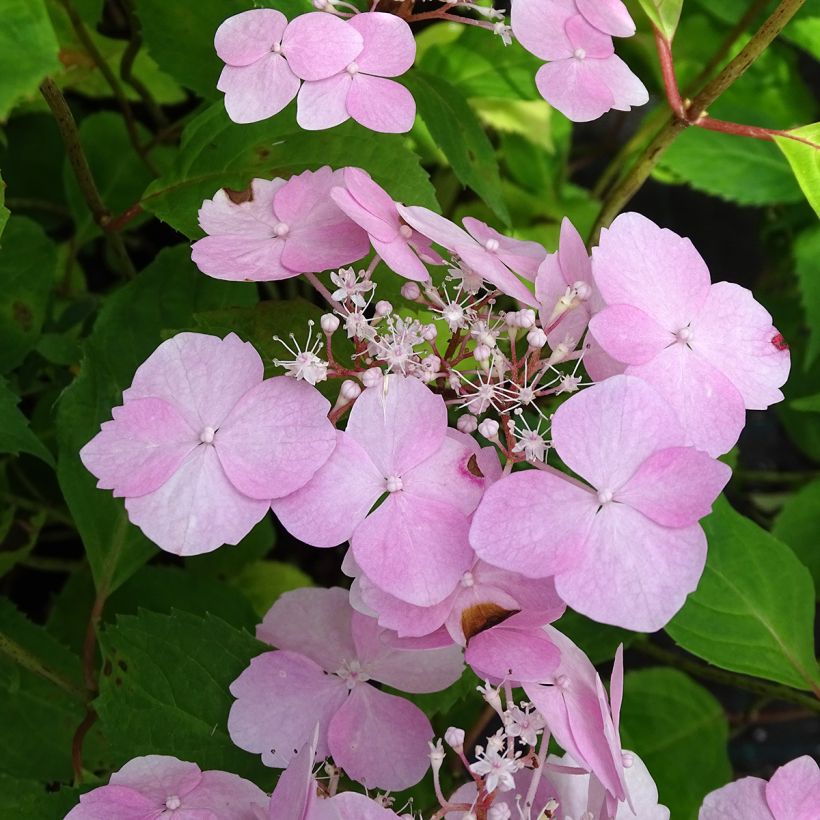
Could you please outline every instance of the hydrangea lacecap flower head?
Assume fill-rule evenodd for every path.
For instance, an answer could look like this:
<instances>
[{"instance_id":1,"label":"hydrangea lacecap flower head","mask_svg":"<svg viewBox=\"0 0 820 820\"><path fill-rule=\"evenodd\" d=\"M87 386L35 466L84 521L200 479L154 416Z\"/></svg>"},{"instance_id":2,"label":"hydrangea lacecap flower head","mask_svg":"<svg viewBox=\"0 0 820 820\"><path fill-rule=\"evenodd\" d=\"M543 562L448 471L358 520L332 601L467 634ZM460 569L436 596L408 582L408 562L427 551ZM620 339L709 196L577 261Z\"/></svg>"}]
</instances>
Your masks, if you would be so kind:
<instances>
[{"instance_id":1,"label":"hydrangea lacecap flower head","mask_svg":"<svg viewBox=\"0 0 820 820\"><path fill-rule=\"evenodd\" d=\"M289 24L283 13L273 9L253 9L233 16L224 21L216 32L214 44L218 55L225 64L217 86L225 95L225 106L230 118L236 123L248 123L266 119L278 113L297 95L301 80L321 80L335 74L351 62L362 50L364 40L356 30L334 15L318 12L301 15Z\"/></svg>"},{"instance_id":2,"label":"hydrangea lacecap flower head","mask_svg":"<svg viewBox=\"0 0 820 820\"><path fill-rule=\"evenodd\" d=\"M493 807L499 816L503 817L503 806L509 811L507 817L511 819L518 817L519 806L524 806L534 774L531 770L522 768L515 772L512 776L513 787L509 789L498 793L493 802ZM530 817L540 820L542 810L555 795L555 789L545 775L542 774L533 797ZM455 804L464 804L471 805L475 804L478 794L478 790L475 782L469 782L458 788L451 796L449 802ZM453 811L446 814L444 820L463 820L464 815L463 811Z\"/></svg>"},{"instance_id":3,"label":"hydrangea lacecap flower head","mask_svg":"<svg viewBox=\"0 0 820 820\"><path fill-rule=\"evenodd\" d=\"M306 483L330 455L335 446L335 432L327 417L329 402L309 384L282 377L263 380L263 362L253 346L231 333L223 339L199 333L181 333L161 344L137 370L131 386L123 392L123 405L112 410L113 420L104 422L100 431L79 453L84 464L98 479L98 487L113 490L115 496L124 497L129 518L164 550L184 556L211 551L225 543L237 544L265 514L272 498L289 494Z\"/></svg>"},{"instance_id":4,"label":"hydrangea lacecap flower head","mask_svg":"<svg viewBox=\"0 0 820 820\"><path fill-rule=\"evenodd\" d=\"M601 235L599 245L593 251L593 274L599 291L607 306L590 320L590 331L606 353L626 367L626 371L652 384L675 409L685 429L688 442L714 456L727 452L736 442L745 422L745 409L763 409L784 398L780 390L790 370L790 355L768 313L744 287L728 282L711 283L708 267L690 241L636 213L621 214Z\"/></svg>"},{"instance_id":5,"label":"hydrangea lacecap flower head","mask_svg":"<svg viewBox=\"0 0 820 820\"><path fill-rule=\"evenodd\" d=\"M768 781L755 777L745 777L708 794L702 805L698 816L699 820L816 820L820 814L820 770L816 761L808 756L802 756L780 767Z\"/></svg>"},{"instance_id":6,"label":"hydrangea lacecap flower head","mask_svg":"<svg viewBox=\"0 0 820 820\"><path fill-rule=\"evenodd\" d=\"M108 784L83 794L78 805L69 812L65 820L166 820L193 818L230 818L234 820L258 820L263 816L268 803L267 795L254 784L232 773L221 771L201 771L196 764L161 755L150 755L132 759L111 776Z\"/></svg>"},{"instance_id":7,"label":"hydrangea lacecap flower head","mask_svg":"<svg viewBox=\"0 0 820 820\"><path fill-rule=\"evenodd\" d=\"M536 73L536 84L540 93L548 102L573 121L583 122L596 119L611 109L627 111L648 101L648 92L643 84L614 52L612 36L629 36L636 30L624 5L618 0L512 0L511 25L516 38L523 47L547 63Z\"/></svg>"},{"instance_id":8,"label":"hydrangea lacecap flower head","mask_svg":"<svg viewBox=\"0 0 820 820\"><path fill-rule=\"evenodd\" d=\"M305 272L317 272L346 265L365 257L370 247L367 233L338 208L330 195L332 188L345 185L343 171L324 166L316 171L307 171L284 180L279 178L273 180L253 179L247 195L236 196L224 189L217 192L213 199L204 201L199 213L199 225L208 235L192 244L192 259L202 272L215 278L237 281L266 281L290 278Z\"/></svg>"},{"instance_id":9,"label":"hydrangea lacecap flower head","mask_svg":"<svg viewBox=\"0 0 820 820\"><path fill-rule=\"evenodd\" d=\"M409 701L374 688L368 681L383 683L410 692L431 692L445 688L459 678L463 667L460 648L435 639L425 642L404 640L378 626L376 621L351 610L346 589L300 589L283 595L273 606L256 632L259 638L279 648L256 657L229 689L236 699L229 716L228 727L231 738L241 748L261 754L264 764L284 768L310 736L319 721L318 755L328 756L352 778L369 787L399 790L419 782L428 767L428 743L434 734L425 714Z\"/></svg>"},{"instance_id":10,"label":"hydrangea lacecap flower head","mask_svg":"<svg viewBox=\"0 0 820 820\"><path fill-rule=\"evenodd\" d=\"M437 604L449 595L475 560L467 539L469 517L480 500L486 480L469 467L474 450L448 432L446 407L442 398L415 378L388 374L379 385L365 389L353 405L345 432L337 432L337 445L332 457L303 488L273 503L273 509L287 531L312 546L331 547L350 539L353 556L363 572L384 591L405 601L422 606Z\"/></svg>"},{"instance_id":11,"label":"hydrangea lacecap flower head","mask_svg":"<svg viewBox=\"0 0 820 820\"><path fill-rule=\"evenodd\" d=\"M552 471L530 470L511 474L489 488L473 518L469 540L480 559L535 578L554 575L557 593L574 609L598 621L640 631L654 631L662 627L683 604L687 594L696 588L705 564L706 540L699 523L732 474L729 467L686 445L686 436L672 408L650 385L634 376L616 375L573 396L558 408L552 420L553 447L565 464L591 486Z\"/></svg>"}]
</instances>

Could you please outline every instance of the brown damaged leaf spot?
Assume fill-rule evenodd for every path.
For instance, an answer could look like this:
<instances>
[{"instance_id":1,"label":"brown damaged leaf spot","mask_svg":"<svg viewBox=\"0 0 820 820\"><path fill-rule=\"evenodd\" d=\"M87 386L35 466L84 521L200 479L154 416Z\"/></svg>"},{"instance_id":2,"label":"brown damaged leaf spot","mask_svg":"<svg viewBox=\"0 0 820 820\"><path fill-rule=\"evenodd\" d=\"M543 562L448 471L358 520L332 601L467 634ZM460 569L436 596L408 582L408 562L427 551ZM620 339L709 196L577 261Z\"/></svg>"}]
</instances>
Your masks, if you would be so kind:
<instances>
[{"instance_id":1,"label":"brown damaged leaf spot","mask_svg":"<svg viewBox=\"0 0 820 820\"><path fill-rule=\"evenodd\" d=\"M248 187L242 190L234 190L227 187L223 189L230 200L237 205L253 201L253 192L252 187L250 184Z\"/></svg>"},{"instance_id":2,"label":"brown damaged leaf spot","mask_svg":"<svg viewBox=\"0 0 820 820\"><path fill-rule=\"evenodd\" d=\"M484 474L478 466L477 457L475 454L472 454L467 462L467 470L473 475L480 478L484 478Z\"/></svg>"},{"instance_id":3,"label":"brown damaged leaf spot","mask_svg":"<svg viewBox=\"0 0 820 820\"><path fill-rule=\"evenodd\" d=\"M494 603L480 603L466 609L462 612L461 625L466 639L469 640L479 633L501 623L519 611L517 610L507 610Z\"/></svg>"}]
</instances>

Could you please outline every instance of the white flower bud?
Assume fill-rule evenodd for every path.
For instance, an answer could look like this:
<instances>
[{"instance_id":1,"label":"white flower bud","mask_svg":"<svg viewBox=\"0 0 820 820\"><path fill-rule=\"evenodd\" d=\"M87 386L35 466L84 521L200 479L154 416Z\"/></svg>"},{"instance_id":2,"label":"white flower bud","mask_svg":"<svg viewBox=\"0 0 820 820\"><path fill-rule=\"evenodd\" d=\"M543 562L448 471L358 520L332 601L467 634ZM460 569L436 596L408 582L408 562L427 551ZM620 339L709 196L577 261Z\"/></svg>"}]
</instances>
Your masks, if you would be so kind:
<instances>
[{"instance_id":1,"label":"white flower bud","mask_svg":"<svg viewBox=\"0 0 820 820\"><path fill-rule=\"evenodd\" d=\"M332 334L339 328L340 320L336 315L329 313L322 315L320 322L320 325L324 333L328 335Z\"/></svg>"},{"instance_id":2,"label":"white flower bud","mask_svg":"<svg viewBox=\"0 0 820 820\"><path fill-rule=\"evenodd\" d=\"M484 344L478 344L474 350L473 355L476 361L481 362L485 362L489 360L492 352L490 347Z\"/></svg>"},{"instance_id":3,"label":"white flower bud","mask_svg":"<svg viewBox=\"0 0 820 820\"><path fill-rule=\"evenodd\" d=\"M532 328L527 335L527 341L529 346L534 349L542 349L547 343L547 337L545 332L540 328Z\"/></svg>"},{"instance_id":4,"label":"white flower bud","mask_svg":"<svg viewBox=\"0 0 820 820\"><path fill-rule=\"evenodd\" d=\"M381 300L376 303L374 310L376 316L380 317L384 317L390 314L393 310L393 306L389 301L385 300Z\"/></svg>"},{"instance_id":5,"label":"white flower bud","mask_svg":"<svg viewBox=\"0 0 820 820\"><path fill-rule=\"evenodd\" d=\"M478 426L478 431L482 436L491 441L497 441L498 439L499 423L493 419L484 419Z\"/></svg>"},{"instance_id":6,"label":"white flower bud","mask_svg":"<svg viewBox=\"0 0 820 820\"><path fill-rule=\"evenodd\" d=\"M457 421L457 429L464 433L469 434L477 430L478 426L478 419L473 415L468 413L459 417Z\"/></svg>"},{"instance_id":7,"label":"white flower bud","mask_svg":"<svg viewBox=\"0 0 820 820\"><path fill-rule=\"evenodd\" d=\"M412 281L409 281L404 284L401 289L401 294L403 298L414 301L420 298L421 291L417 283Z\"/></svg>"},{"instance_id":8,"label":"white flower bud","mask_svg":"<svg viewBox=\"0 0 820 820\"><path fill-rule=\"evenodd\" d=\"M518 327L525 329L531 328L535 325L536 317L535 311L531 309L524 309L518 312Z\"/></svg>"},{"instance_id":9,"label":"white flower bud","mask_svg":"<svg viewBox=\"0 0 820 820\"><path fill-rule=\"evenodd\" d=\"M446 731L444 737L446 743L456 752L462 751L465 739L465 731L459 728L450 726Z\"/></svg>"},{"instance_id":10,"label":"white flower bud","mask_svg":"<svg viewBox=\"0 0 820 820\"><path fill-rule=\"evenodd\" d=\"M363 373L360 378L362 383L366 388L375 387L381 383L383 376L381 369L377 367L373 367Z\"/></svg>"},{"instance_id":11,"label":"white flower bud","mask_svg":"<svg viewBox=\"0 0 820 820\"><path fill-rule=\"evenodd\" d=\"M421 334L424 340L430 342L436 339L437 335L437 329L435 325L431 323L424 326L421 332Z\"/></svg>"},{"instance_id":12,"label":"white flower bud","mask_svg":"<svg viewBox=\"0 0 820 820\"><path fill-rule=\"evenodd\" d=\"M345 380L342 384L340 390L340 396L348 402L355 400L362 392L360 385L351 380Z\"/></svg>"}]
</instances>

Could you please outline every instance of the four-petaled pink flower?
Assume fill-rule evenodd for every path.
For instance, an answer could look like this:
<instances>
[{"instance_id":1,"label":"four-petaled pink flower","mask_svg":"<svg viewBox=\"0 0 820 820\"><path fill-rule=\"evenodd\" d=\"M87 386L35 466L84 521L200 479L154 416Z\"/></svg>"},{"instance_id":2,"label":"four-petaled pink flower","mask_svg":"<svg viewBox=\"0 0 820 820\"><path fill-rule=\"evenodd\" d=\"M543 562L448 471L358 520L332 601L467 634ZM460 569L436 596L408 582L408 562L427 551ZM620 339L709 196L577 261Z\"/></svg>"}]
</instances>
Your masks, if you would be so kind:
<instances>
[{"instance_id":1,"label":"four-petaled pink flower","mask_svg":"<svg viewBox=\"0 0 820 820\"><path fill-rule=\"evenodd\" d=\"M780 767L768 781L755 777L746 777L729 784L707 795L700 809L698 820L817 820L820 810L820 769L816 761L808 756L802 756Z\"/></svg>"},{"instance_id":2,"label":"four-petaled pink flower","mask_svg":"<svg viewBox=\"0 0 820 820\"><path fill-rule=\"evenodd\" d=\"M411 93L404 86L387 78L401 76L411 67L415 59L416 49L415 39L407 23L398 16L381 12L358 13L347 21L347 25L361 36L364 45L358 54L330 76L304 83L297 97L297 122L303 129L312 130L330 128L351 118L368 129L390 133L402 133L410 130L415 119L416 107Z\"/></svg>"},{"instance_id":3,"label":"four-petaled pink flower","mask_svg":"<svg viewBox=\"0 0 820 820\"><path fill-rule=\"evenodd\" d=\"M338 441L332 457L304 488L272 503L273 509L286 529L298 539L314 546L329 547L351 540L353 556L364 573L381 589L407 602L427 606L438 603L451 593L475 559L467 539L469 517L479 502L485 482L480 470L470 464L475 452L461 441L461 434L449 435L444 400L414 377L388 375L379 386L367 388L354 403L345 432L337 432Z\"/></svg>"},{"instance_id":4,"label":"four-petaled pink flower","mask_svg":"<svg viewBox=\"0 0 820 820\"><path fill-rule=\"evenodd\" d=\"M442 647L438 639L426 642L404 640L378 626L376 621L351 610L347 591L340 588L322 589L305 588L286 593L275 603L256 632L258 637L279 649L257 656L229 689L236 699L228 718L230 738L241 748L261 754L264 764L284 768L320 723L317 748L320 758L329 755L352 778L369 787L396 790L407 788L420 780L428 766L428 743L434 734L426 715L410 702L370 686L370 680L416 693L438 691L457 681L463 667L460 649L451 644Z\"/></svg>"},{"instance_id":5,"label":"four-petaled pink flower","mask_svg":"<svg viewBox=\"0 0 820 820\"><path fill-rule=\"evenodd\" d=\"M627 111L648 101L648 92L643 84L614 52L612 36L630 36L635 29L627 10L619 0L513 0L511 12L511 24L514 35L524 48L543 60L550 61L538 70L535 80L538 90L549 103L574 122L583 122L596 119L611 109Z\"/></svg>"},{"instance_id":6,"label":"four-petaled pink flower","mask_svg":"<svg viewBox=\"0 0 820 820\"><path fill-rule=\"evenodd\" d=\"M529 470L512 474L489 487L473 519L469 540L479 557L488 562L533 577L555 576L556 591L572 608L596 620L650 633L664 626L698 584L706 559L706 539L697 521L710 512L711 505L730 477L730 467L687 445L685 434L672 408L649 384L633 376L618 375L576 394L559 407L552 420L553 446L565 465L592 487L554 471Z\"/></svg>"},{"instance_id":7,"label":"four-petaled pink flower","mask_svg":"<svg viewBox=\"0 0 820 820\"><path fill-rule=\"evenodd\" d=\"M389 268L405 278L418 281L430 280L430 275L421 260L433 264L443 264L444 260L432 250L430 240L401 220L396 203L363 169L349 167L344 169L344 187L332 188L331 195L335 203L355 222L368 233L372 247Z\"/></svg>"},{"instance_id":8,"label":"four-petaled pink flower","mask_svg":"<svg viewBox=\"0 0 820 820\"><path fill-rule=\"evenodd\" d=\"M78 805L70 811L64 820L179 820L195 818L230 818L234 820L257 820L263 816L268 803L267 795L254 784L232 773L221 771L201 771L197 764L181 761L172 756L150 755L132 759L111 776L108 784L83 794Z\"/></svg>"},{"instance_id":9,"label":"four-petaled pink flower","mask_svg":"<svg viewBox=\"0 0 820 820\"><path fill-rule=\"evenodd\" d=\"M546 255L544 248L537 242L513 239L499 233L484 223L471 217L464 217L463 223L467 231L460 228L449 220L422 206L399 206L398 210L401 217L412 227L428 238L455 254L477 275L493 285L503 293L510 296L527 305L538 307L538 302L533 294L518 278L515 273L532 280Z\"/></svg>"},{"instance_id":10,"label":"four-petaled pink flower","mask_svg":"<svg viewBox=\"0 0 820 820\"><path fill-rule=\"evenodd\" d=\"M335 432L327 417L331 405L313 386L281 376L263 381L263 362L254 348L231 333L225 339L197 333L181 333L161 344L137 370L131 386L123 392L123 405L112 410L113 417L79 453L84 464L99 480L97 486L123 498L131 521L162 548L180 555L200 554L241 540L266 513L272 498L287 495L305 484L329 457L335 445Z\"/></svg>"},{"instance_id":11,"label":"four-petaled pink flower","mask_svg":"<svg viewBox=\"0 0 820 820\"><path fill-rule=\"evenodd\" d=\"M210 200L205 200L199 212L199 225L208 235L192 245L192 259L203 273L216 278L237 281L266 281L290 278L306 272L318 272L346 265L364 257L370 248L367 233L338 208L329 194L333 188L344 184L343 171L324 166L316 171L307 171L286 180L278 178L271 180L253 179L249 196L234 197L223 188Z\"/></svg>"},{"instance_id":12,"label":"four-petaled pink flower","mask_svg":"<svg viewBox=\"0 0 820 820\"><path fill-rule=\"evenodd\" d=\"M218 56L226 63L216 87L225 93L225 107L233 122L248 123L272 117L284 108L297 94L301 80L321 80L337 73L359 54L363 45L362 37L356 30L334 15L318 12L303 14L289 23L282 13L273 9L253 9L230 17L221 24L215 35L215 46Z\"/></svg>"},{"instance_id":13,"label":"four-petaled pink flower","mask_svg":"<svg viewBox=\"0 0 820 820\"><path fill-rule=\"evenodd\" d=\"M602 234L599 245L593 251L593 275L606 307L590 320L590 331L607 354L627 366L626 371L651 383L676 411L691 444L715 456L726 452L735 444L745 421L745 409L763 409L784 398L779 388L789 375L790 355L768 313L744 287L728 282L711 283L707 265L690 241L634 212L620 215Z\"/></svg>"}]
</instances>

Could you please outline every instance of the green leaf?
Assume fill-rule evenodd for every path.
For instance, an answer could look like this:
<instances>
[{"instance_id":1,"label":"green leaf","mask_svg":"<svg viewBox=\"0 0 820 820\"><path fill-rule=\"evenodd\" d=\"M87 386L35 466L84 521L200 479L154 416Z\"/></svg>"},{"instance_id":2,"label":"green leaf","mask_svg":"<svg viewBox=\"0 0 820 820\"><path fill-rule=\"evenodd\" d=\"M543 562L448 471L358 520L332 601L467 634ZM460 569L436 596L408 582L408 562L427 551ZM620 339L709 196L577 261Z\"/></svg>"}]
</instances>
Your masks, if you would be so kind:
<instances>
[{"instance_id":1,"label":"green leaf","mask_svg":"<svg viewBox=\"0 0 820 820\"><path fill-rule=\"evenodd\" d=\"M813 578L816 595L820 595L820 479L816 479L803 487L788 499L775 520L772 530L773 535L790 546L797 556L808 568Z\"/></svg>"},{"instance_id":2,"label":"green leaf","mask_svg":"<svg viewBox=\"0 0 820 820\"><path fill-rule=\"evenodd\" d=\"M795 272L797 276L801 300L808 329L808 341L805 358L805 368L810 367L817 359L820 354L820 276L818 276L818 260L820 260L820 226L816 225L799 235L794 245Z\"/></svg>"},{"instance_id":3,"label":"green leaf","mask_svg":"<svg viewBox=\"0 0 820 820\"><path fill-rule=\"evenodd\" d=\"M4 0L0 31L0 121L4 121L16 104L22 100L35 98L39 84L49 74L61 70L58 58L59 46L43 0Z\"/></svg>"},{"instance_id":4,"label":"green leaf","mask_svg":"<svg viewBox=\"0 0 820 820\"><path fill-rule=\"evenodd\" d=\"M50 452L30 429L28 420L18 408L19 398L13 393L4 379L0 376L0 452L16 454L24 452L34 455L49 464L53 466L54 461Z\"/></svg>"},{"instance_id":5,"label":"green leaf","mask_svg":"<svg viewBox=\"0 0 820 820\"><path fill-rule=\"evenodd\" d=\"M640 4L650 21L663 35L669 42L673 40L678 24L684 0L639 0Z\"/></svg>"},{"instance_id":6,"label":"green leaf","mask_svg":"<svg viewBox=\"0 0 820 820\"><path fill-rule=\"evenodd\" d=\"M240 749L229 739L226 724L232 702L229 687L254 657L270 648L211 614L203 617L177 611L167 616L142 610L137 617L121 616L114 627L106 628L101 636L107 663L101 681L101 694L94 703L107 737L111 740L119 764L135 756L147 754L166 754L197 762L204 769L220 769L234 772L269 787L274 773L262 765L258 757Z\"/></svg>"},{"instance_id":7,"label":"green leaf","mask_svg":"<svg viewBox=\"0 0 820 820\"><path fill-rule=\"evenodd\" d=\"M0 177L0 237L1 237L8 221L10 215L10 211L5 205L5 192L7 186L1 175Z\"/></svg>"},{"instance_id":8,"label":"green leaf","mask_svg":"<svg viewBox=\"0 0 820 820\"><path fill-rule=\"evenodd\" d=\"M420 115L437 145L447 159L459 180L478 194L504 223L510 224L510 215L502 193L499 169L494 150L475 113L460 91L452 86L440 76L431 76L419 69L415 69L402 79L413 94Z\"/></svg>"},{"instance_id":9,"label":"green leaf","mask_svg":"<svg viewBox=\"0 0 820 820\"><path fill-rule=\"evenodd\" d=\"M357 166L366 170L398 200L437 209L434 191L418 157L409 149L403 137L370 131L352 122L319 132L305 132L296 125L292 106L269 121L241 126L230 121L221 102L208 108L190 122L183 133L181 147L176 160L168 172L151 184L145 192L142 206L190 238L202 236L197 224L197 212L204 199L212 197L220 188L245 189L253 178L288 177L304 170L326 165L333 167Z\"/></svg>"},{"instance_id":10,"label":"green leaf","mask_svg":"<svg viewBox=\"0 0 820 820\"><path fill-rule=\"evenodd\" d=\"M57 792L47 789L43 783L32 780L21 780L0 772L0 816L22 820L62 820L79 799L79 792L68 787L62 788Z\"/></svg>"},{"instance_id":11,"label":"green leaf","mask_svg":"<svg viewBox=\"0 0 820 820\"><path fill-rule=\"evenodd\" d=\"M806 396L795 399L791 402L791 407L796 410L802 412L810 412L815 413L820 412L820 394L814 394L816 395Z\"/></svg>"},{"instance_id":12,"label":"green leaf","mask_svg":"<svg viewBox=\"0 0 820 820\"><path fill-rule=\"evenodd\" d=\"M593 664L598 664L612 659L619 644L630 645L639 634L627 630L598 623L591 620L568 608L565 614L553 625L559 630L566 635L585 652Z\"/></svg>"},{"instance_id":13,"label":"green leaf","mask_svg":"<svg viewBox=\"0 0 820 820\"><path fill-rule=\"evenodd\" d=\"M24 543L20 547L0 551L0 578L10 571L15 565L29 556L33 550L46 520L46 512L42 511L33 515L26 523L27 531ZM4 511L3 517L0 521L0 542L4 541L7 534L13 522L14 515L16 511L13 506Z\"/></svg>"},{"instance_id":14,"label":"green leaf","mask_svg":"<svg viewBox=\"0 0 820 820\"><path fill-rule=\"evenodd\" d=\"M816 213L820 217L820 149L816 144L820 142L820 122L794 129L790 133L813 142L814 146L808 145L786 137L774 137L775 141L787 159L802 190L807 200Z\"/></svg>"},{"instance_id":15,"label":"green leaf","mask_svg":"<svg viewBox=\"0 0 820 820\"><path fill-rule=\"evenodd\" d=\"M817 665L813 650L814 590L810 574L786 545L732 509L722 497L715 505L713 513L703 521L709 545L706 567L697 590L689 596L683 608L666 627L666 631L681 646L695 655L725 669L768 679L801 689L820 688Z\"/></svg>"},{"instance_id":16,"label":"green leaf","mask_svg":"<svg viewBox=\"0 0 820 820\"><path fill-rule=\"evenodd\" d=\"M188 246L177 246L161 252L152 264L134 280L109 297L99 315L86 345L80 375L64 392L58 404L57 427L59 448L58 477L61 488L84 543L97 588L108 595L141 566L154 552L153 546L139 529L129 524L121 499L114 499L109 492L96 489L96 481L80 462L78 452L98 431L100 423L110 417L112 407L120 403L122 391L129 385L135 370L162 341L164 329L190 326L195 311L233 304L249 304L256 300L255 286L223 282L203 276L191 263Z\"/></svg>"},{"instance_id":17,"label":"green leaf","mask_svg":"<svg viewBox=\"0 0 820 820\"><path fill-rule=\"evenodd\" d=\"M623 746L637 753L643 760L658 786L660 802L668 807L676 820L696 820L700 804L706 794L731 779L732 771L727 754L728 728L726 717L720 703L706 690L680 671L668 668L652 668L628 673L625 677L624 700L621 715L621 734Z\"/></svg>"},{"instance_id":18,"label":"green leaf","mask_svg":"<svg viewBox=\"0 0 820 820\"><path fill-rule=\"evenodd\" d=\"M258 561L247 564L237 573L231 577L229 583L244 594L253 607L256 614L261 619L268 611L276 600L286 591L313 585L312 579L304 572L292 564L270 561Z\"/></svg>"},{"instance_id":19,"label":"green leaf","mask_svg":"<svg viewBox=\"0 0 820 820\"><path fill-rule=\"evenodd\" d=\"M231 546L208 553L184 558L186 569L193 574L227 580L239 573L248 564L262 559L273 549L276 539L276 533L270 516L265 516L237 546ZM219 611L214 613L220 615Z\"/></svg>"},{"instance_id":20,"label":"green leaf","mask_svg":"<svg viewBox=\"0 0 820 820\"><path fill-rule=\"evenodd\" d=\"M8 221L0 254L0 280L3 284L0 294L0 372L5 372L16 366L37 343L45 317L48 298L52 287L57 260L56 248L37 224L27 219L15 216Z\"/></svg>"}]
</instances>

